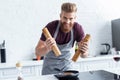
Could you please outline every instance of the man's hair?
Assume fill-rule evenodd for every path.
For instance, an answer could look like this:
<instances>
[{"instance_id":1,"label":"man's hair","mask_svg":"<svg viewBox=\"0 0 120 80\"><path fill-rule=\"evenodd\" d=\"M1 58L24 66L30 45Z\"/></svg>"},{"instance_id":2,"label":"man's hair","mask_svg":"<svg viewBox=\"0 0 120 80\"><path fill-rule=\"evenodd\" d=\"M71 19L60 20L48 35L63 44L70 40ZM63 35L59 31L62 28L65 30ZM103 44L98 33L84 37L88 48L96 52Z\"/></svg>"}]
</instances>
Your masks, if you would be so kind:
<instances>
[{"instance_id":1,"label":"man's hair","mask_svg":"<svg viewBox=\"0 0 120 80\"><path fill-rule=\"evenodd\" d=\"M63 3L61 7L61 11L70 12L77 12L77 8L75 3L71 3L67 2L68 3Z\"/></svg>"}]
</instances>

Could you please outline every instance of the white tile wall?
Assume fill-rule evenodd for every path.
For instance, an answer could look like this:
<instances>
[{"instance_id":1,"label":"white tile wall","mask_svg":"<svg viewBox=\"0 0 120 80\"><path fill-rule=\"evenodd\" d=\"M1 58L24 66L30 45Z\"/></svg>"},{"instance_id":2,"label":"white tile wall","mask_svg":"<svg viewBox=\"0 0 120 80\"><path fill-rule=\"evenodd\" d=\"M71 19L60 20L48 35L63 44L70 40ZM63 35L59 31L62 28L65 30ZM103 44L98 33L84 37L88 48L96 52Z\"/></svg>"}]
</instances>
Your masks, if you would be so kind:
<instances>
[{"instance_id":1,"label":"white tile wall","mask_svg":"<svg viewBox=\"0 0 120 80\"><path fill-rule=\"evenodd\" d=\"M68 2L68 1L77 3L78 8L77 19L76 21L80 23L83 27L86 33L90 33L92 37L90 43L89 47L90 55L95 55L100 53L100 51L101 43L106 42L112 44L111 33L111 25L110 23L111 19L118 18L120 15L120 11L118 10L120 6L120 5L114 3L118 3L119 0L75 0L63 0L65 1L57 0L51 0L53 1L45 0L0 0L0 42L1 44L2 40L6 40L7 56L7 62L10 62L20 60L32 59L32 57L34 53L34 49L38 41L41 34L41 29L50 21L55 19L59 19L60 7L60 5L64 2ZM115 6L111 6L111 4L113 5Z\"/></svg>"}]
</instances>

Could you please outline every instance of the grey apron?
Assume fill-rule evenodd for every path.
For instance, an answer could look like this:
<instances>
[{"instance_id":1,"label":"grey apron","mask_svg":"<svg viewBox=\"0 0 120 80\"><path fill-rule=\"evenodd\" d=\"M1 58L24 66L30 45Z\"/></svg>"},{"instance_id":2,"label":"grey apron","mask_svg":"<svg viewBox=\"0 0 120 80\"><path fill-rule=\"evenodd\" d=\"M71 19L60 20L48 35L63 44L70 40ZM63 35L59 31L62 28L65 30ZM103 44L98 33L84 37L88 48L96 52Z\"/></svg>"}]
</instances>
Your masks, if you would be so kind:
<instances>
[{"instance_id":1,"label":"grey apron","mask_svg":"<svg viewBox=\"0 0 120 80\"><path fill-rule=\"evenodd\" d=\"M72 48L73 40L73 30L71 30L71 38L69 42L65 44L61 45L58 45L57 43L57 45L61 52L61 55L57 57L55 55L53 51L51 51L45 56L43 65L42 74L42 75L53 74L59 73L63 71L72 69L72 64L70 59L71 57L72 52L71 54L72 50L71 52ZM59 29L60 25L60 22L59 22L56 30L54 35L54 39L56 39Z\"/></svg>"}]
</instances>

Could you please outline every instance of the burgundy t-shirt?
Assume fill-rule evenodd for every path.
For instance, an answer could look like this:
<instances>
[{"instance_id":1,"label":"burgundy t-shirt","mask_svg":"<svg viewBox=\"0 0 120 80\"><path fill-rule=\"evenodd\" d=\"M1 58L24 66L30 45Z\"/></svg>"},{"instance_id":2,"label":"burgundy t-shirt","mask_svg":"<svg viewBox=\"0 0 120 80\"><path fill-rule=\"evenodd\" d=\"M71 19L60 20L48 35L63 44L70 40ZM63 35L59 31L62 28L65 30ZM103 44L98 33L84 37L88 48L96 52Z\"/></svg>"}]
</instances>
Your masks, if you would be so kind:
<instances>
[{"instance_id":1,"label":"burgundy t-shirt","mask_svg":"<svg viewBox=\"0 0 120 80\"><path fill-rule=\"evenodd\" d=\"M77 42L81 41L84 36L85 35L81 25L76 22L75 21L73 28L73 39L74 37L73 41L74 39L73 43L74 45L74 41L78 41ZM60 28L59 27L59 31L57 36L55 40L56 40L56 43L60 45L63 44L68 43L70 40L71 36L71 32L66 33L62 32ZM53 37L57 27L59 21L58 20L54 20L56 21L53 21L47 24L46 27L47 27L49 31L52 36ZM46 40L46 39L43 33L42 32L41 37L40 39L44 41Z\"/></svg>"}]
</instances>

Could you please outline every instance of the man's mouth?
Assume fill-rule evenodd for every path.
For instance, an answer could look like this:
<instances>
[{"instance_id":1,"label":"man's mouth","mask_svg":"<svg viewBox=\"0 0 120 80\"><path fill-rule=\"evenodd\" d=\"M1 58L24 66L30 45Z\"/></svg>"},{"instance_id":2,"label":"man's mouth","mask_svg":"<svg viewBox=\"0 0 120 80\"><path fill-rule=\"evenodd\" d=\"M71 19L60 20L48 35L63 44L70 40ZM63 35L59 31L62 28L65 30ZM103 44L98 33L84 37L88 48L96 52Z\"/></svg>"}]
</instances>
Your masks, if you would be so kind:
<instances>
[{"instance_id":1,"label":"man's mouth","mask_svg":"<svg viewBox=\"0 0 120 80\"><path fill-rule=\"evenodd\" d=\"M69 28L70 24L66 23L63 24L64 28Z\"/></svg>"}]
</instances>

